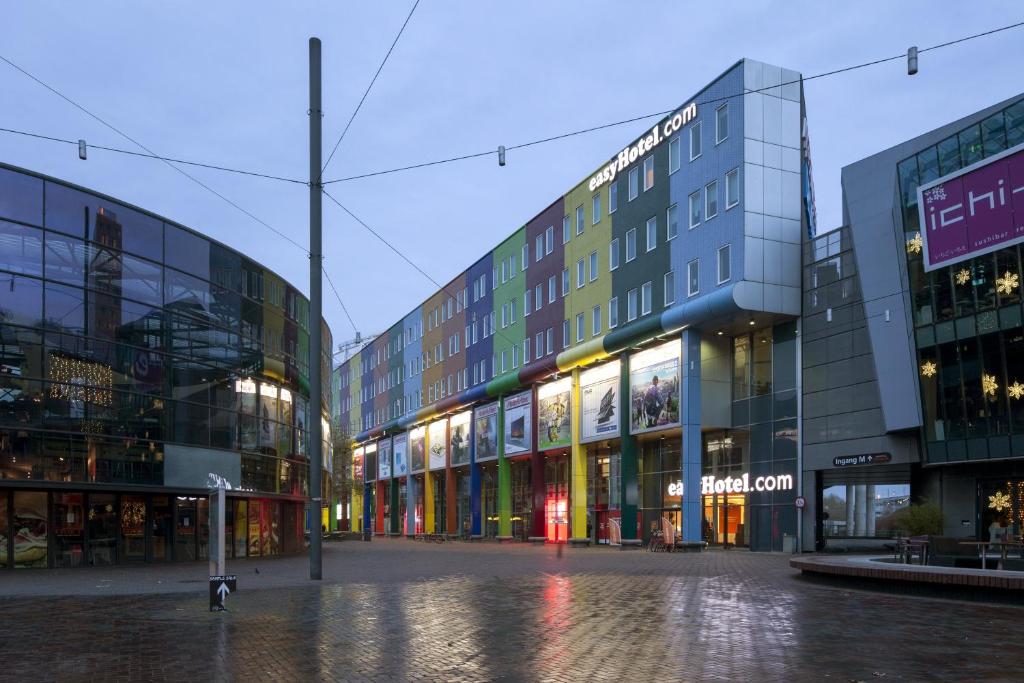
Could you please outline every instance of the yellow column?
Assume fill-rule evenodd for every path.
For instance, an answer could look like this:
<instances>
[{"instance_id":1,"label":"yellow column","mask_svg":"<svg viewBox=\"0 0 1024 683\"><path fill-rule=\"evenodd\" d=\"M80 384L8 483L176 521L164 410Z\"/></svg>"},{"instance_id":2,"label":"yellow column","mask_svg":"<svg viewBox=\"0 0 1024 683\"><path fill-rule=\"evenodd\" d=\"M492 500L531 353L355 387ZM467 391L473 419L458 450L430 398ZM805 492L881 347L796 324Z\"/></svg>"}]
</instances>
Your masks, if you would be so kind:
<instances>
[{"instance_id":1,"label":"yellow column","mask_svg":"<svg viewBox=\"0 0 1024 683\"><path fill-rule=\"evenodd\" d=\"M429 468L430 462L430 442L429 429L424 428L424 455L425 461L424 488L424 533L436 533L434 514L434 501L432 475Z\"/></svg>"},{"instance_id":2,"label":"yellow column","mask_svg":"<svg viewBox=\"0 0 1024 683\"><path fill-rule=\"evenodd\" d=\"M352 501L350 509L350 530L356 532L362 532L362 520L363 516L362 509L362 486L361 482L357 483L353 482L352 496L351 499Z\"/></svg>"},{"instance_id":3,"label":"yellow column","mask_svg":"<svg viewBox=\"0 0 1024 683\"><path fill-rule=\"evenodd\" d=\"M571 404L571 453L570 457L571 487L570 493L571 513L571 539L587 539L587 458L586 449L580 444L580 416L581 410L579 385L580 381L580 370L577 368L572 371Z\"/></svg>"}]
</instances>

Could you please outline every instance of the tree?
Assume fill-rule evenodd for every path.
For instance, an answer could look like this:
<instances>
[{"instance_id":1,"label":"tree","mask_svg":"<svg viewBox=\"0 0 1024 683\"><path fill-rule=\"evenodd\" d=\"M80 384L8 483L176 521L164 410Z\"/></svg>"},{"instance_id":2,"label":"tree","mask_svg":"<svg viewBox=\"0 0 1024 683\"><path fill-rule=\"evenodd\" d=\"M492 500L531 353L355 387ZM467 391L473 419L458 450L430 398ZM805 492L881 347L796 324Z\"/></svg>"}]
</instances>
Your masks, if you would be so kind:
<instances>
[{"instance_id":1,"label":"tree","mask_svg":"<svg viewBox=\"0 0 1024 683\"><path fill-rule=\"evenodd\" d=\"M351 489L352 443L351 434L347 425L343 425L336 419L331 431L331 442L333 454L332 469L331 473L333 488L336 493L336 500L342 504L342 517L339 526L345 529L350 528L348 518L348 504L351 499Z\"/></svg>"}]
</instances>

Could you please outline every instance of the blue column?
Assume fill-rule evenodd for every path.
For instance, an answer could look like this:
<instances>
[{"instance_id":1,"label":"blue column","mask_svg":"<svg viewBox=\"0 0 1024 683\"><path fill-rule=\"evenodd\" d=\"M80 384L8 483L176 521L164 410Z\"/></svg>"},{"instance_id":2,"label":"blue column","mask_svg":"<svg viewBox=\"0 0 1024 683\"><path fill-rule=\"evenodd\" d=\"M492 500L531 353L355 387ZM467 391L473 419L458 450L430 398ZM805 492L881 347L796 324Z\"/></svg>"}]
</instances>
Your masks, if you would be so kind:
<instances>
[{"instance_id":1,"label":"blue column","mask_svg":"<svg viewBox=\"0 0 1024 683\"><path fill-rule=\"evenodd\" d=\"M476 444L475 433L475 419L471 416L469 433L470 453L470 476L471 510L471 535L476 536L482 536L481 507L481 476L480 469L476 461L475 444Z\"/></svg>"},{"instance_id":2,"label":"blue column","mask_svg":"<svg viewBox=\"0 0 1024 683\"><path fill-rule=\"evenodd\" d=\"M700 542L702 533L701 480L702 463L701 458L701 377L700 334L697 330L687 329L682 332L681 340L682 348L682 384L681 388L682 430L682 479L684 486L682 509L682 537L684 542Z\"/></svg>"},{"instance_id":3,"label":"blue column","mask_svg":"<svg viewBox=\"0 0 1024 683\"><path fill-rule=\"evenodd\" d=\"M372 535L372 530L374 529L373 522L372 507L374 492L374 484L370 482L364 483L363 500L363 530L364 536Z\"/></svg>"}]
</instances>

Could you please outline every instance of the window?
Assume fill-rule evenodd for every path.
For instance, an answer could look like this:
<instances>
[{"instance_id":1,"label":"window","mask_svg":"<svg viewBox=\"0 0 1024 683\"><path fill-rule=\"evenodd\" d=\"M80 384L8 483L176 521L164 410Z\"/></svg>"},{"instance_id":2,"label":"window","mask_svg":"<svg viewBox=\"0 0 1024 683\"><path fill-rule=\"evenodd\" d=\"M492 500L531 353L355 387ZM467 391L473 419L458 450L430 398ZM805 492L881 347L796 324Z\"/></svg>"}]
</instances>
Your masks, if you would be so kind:
<instances>
[{"instance_id":1,"label":"window","mask_svg":"<svg viewBox=\"0 0 1024 683\"><path fill-rule=\"evenodd\" d=\"M674 303L675 299L674 276L674 271L669 271L664 276L664 305L668 306Z\"/></svg>"},{"instance_id":2,"label":"window","mask_svg":"<svg viewBox=\"0 0 1024 683\"><path fill-rule=\"evenodd\" d=\"M503 373L507 371L507 350L502 350L501 355L501 372Z\"/></svg>"},{"instance_id":3,"label":"window","mask_svg":"<svg viewBox=\"0 0 1024 683\"><path fill-rule=\"evenodd\" d=\"M543 304L543 286L539 283L535 288L535 295L534 310L539 311Z\"/></svg>"},{"instance_id":4,"label":"window","mask_svg":"<svg viewBox=\"0 0 1024 683\"><path fill-rule=\"evenodd\" d=\"M646 228L646 251L649 252L655 249L657 244L657 232L656 217L652 217L647 221Z\"/></svg>"},{"instance_id":5,"label":"window","mask_svg":"<svg viewBox=\"0 0 1024 683\"><path fill-rule=\"evenodd\" d=\"M549 277L548 284L548 302L553 303L556 299L556 279L554 275Z\"/></svg>"},{"instance_id":6,"label":"window","mask_svg":"<svg viewBox=\"0 0 1024 683\"><path fill-rule=\"evenodd\" d=\"M524 307L523 305L524 313L524 317L531 315L531 293L527 291L524 295Z\"/></svg>"},{"instance_id":7,"label":"window","mask_svg":"<svg viewBox=\"0 0 1024 683\"><path fill-rule=\"evenodd\" d=\"M563 218L562 227L562 235L563 245L569 242L571 238L571 221L569 216L565 215Z\"/></svg>"},{"instance_id":8,"label":"window","mask_svg":"<svg viewBox=\"0 0 1024 683\"><path fill-rule=\"evenodd\" d=\"M512 299L510 302L510 325L517 323L517 299Z\"/></svg>"},{"instance_id":9,"label":"window","mask_svg":"<svg viewBox=\"0 0 1024 683\"><path fill-rule=\"evenodd\" d=\"M592 196L592 224L597 224L601 219L601 197L600 192Z\"/></svg>"},{"instance_id":10,"label":"window","mask_svg":"<svg viewBox=\"0 0 1024 683\"><path fill-rule=\"evenodd\" d=\"M609 203L608 214L614 213L617 209L617 181L615 181L610 184L609 189Z\"/></svg>"},{"instance_id":11,"label":"window","mask_svg":"<svg viewBox=\"0 0 1024 683\"><path fill-rule=\"evenodd\" d=\"M551 354L554 350L553 341L553 328L549 327L546 331L547 354Z\"/></svg>"},{"instance_id":12,"label":"window","mask_svg":"<svg viewBox=\"0 0 1024 683\"><path fill-rule=\"evenodd\" d=\"M650 313L652 309L652 282L648 281L641 286L641 314L646 315Z\"/></svg>"},{"instance_id":13,"label":"window","mask_svg":"<svg viewBox=\"0 0 1024 683\"><path fill-rule=\"evenodd\" d=\"M502 261L501 268L501 280L504 285L508 280L508 263L507 259Z\"/></svg>"},{"instance_id":14,"label":"window","mask_svg":"<svg viewBox=\"0 0 1024 683\"><path fill-rule=\"evenodd\" d=\"M563 331L562 338L563 336L562 344L562 348L567 348L569 345L569 321L564 319L563 324Z\"/></svg>"},{"instance_id":15,"label":"window","mask_svg":"<svg viewBox=\"0 0 1024 683\"><path fill-rule=\"evenodd\" d=\"M512 368L517 370L519 363L519 350L520 350L518 345L514 345L512 348Z\"/></svg>"},{"instance_id":16,"label":"window","mask_svg":"<svg viewBox=\"0 0 1024 683\"><path fill-rule=\"evenodd\" d=\"M678 232L678 215L677 205L674 204L667 209L667 240L671 240L677 236Z\"/></svg>"},{"instance_id":17,"label":"window","mask_svg":"<svg viewBox=\"0 0 1024 683\"><path fill-rule=\"evenodd\" d=\"M553 239L554 239L553 226L549 226L545 232L545 255L552 253L554 244Z\"/></svg>"},{"instance_id":18,"label":"window","mask_svg":"<svg viewBox=\"0 0 1024 683\"><path fill-rule=\"evenodd\" d=\"M498 285L498 268L496 265L492 270L492 284L494 289L496 289Z\"/></svg>"},{"instance_id":19,"label":"window","mask_svg":"<svg viewBox=\"0 0 1024 683\"><path fill-rule=\"evenodd\" d=\"M698 122L690 128L690 162L702 155L702 145L701 131L702 127L701 122Z\"/></svg>"},{"instance_id":20,"label":"window","mask_svg":"<svg viewBox=\"0 0 1024 683\"><path fill-rule=\"evenodd\" d=\"M618 302L617 297L614 297L609 300L608 309L608 324L609 330L618 326Z\"/></svg>"},{"instance_id":21,"label":"window","mask_svg":"<svg viewBox=\"0 0 1024 683\"><path fill-rule=\"evenodd\" d=\"M508 304L506 303L502 305L501 314L501 324L502 330L508 326Z\"/></svg>"},{"instance_id":22,"label":"window","mask_svg":"<svg viewBox=\"0 0 1024 683\"><path fill-rule=\"evenodd\" d=\"M681 146L680 138L678 135L670 139L669 146L669 172L670 174L676 171L680 168L681 158L680 160Z\"/></svg>"},{"instance_id":23,"label":"window","mask_svg":"<svg viewBox=\"0 0 1024 683\"><path fill-rule=\"evenodd\" d=\"M517 263L516 254L509 255L509 279L514 278L517 272Z\"/></svg>"},{"instance_id":24,"label":"window","mask_svg":"<svg viewBox=\"0 0 1024 683\"><path fill-rule=\"evenodd\" d=\"M584 231L584 224L585 218L584 213L584 209L583 205L579 205L575 210L576 222L576 235L581 235Z\"/></svg>"},{"instance_id":25,"label":"window","mask_svg":"<svg viewBox=\"0 0 1024 683\"><path fill-rule=\"evenodd\" d=\"M543 332L538 332L535 336L535 353L537 359L541 358L544 354L543 336Z\"/></svg>"},{"instance_id":26,"label":"window","mask_svg":"<svg viewBox=\"0 0 1024 683\"><path fill-rule=\"evenodd\" d=\"M700 200L700 191L689 194L689 228L692 229L698 226L700 222L701 213Z\"/></svg>"},{"instance_id":27,"label":"window","mask_svg":"<svg viewBox=\"0 0 1024 683\"><path fill-rule=\"evenodd\" d=\"M530 339L528 335L523 342L523 363L524 365L530 361Z\"/></svg>"},{"instance_id":28,"label":"window","mask_svg":"<svg viewBox=\"0 0 1024 683\"><path fill-rule=\"evenodd\" d=\"M529 263L529 245L525 243L522 247L522 251L521 260L523 270L527 270Z\"/></svg>"},{"instance_id":29,"label":"window","mask_svg":"<svg viewBox=\"0 0 1024 683\"><path fill-rule=\"evenodd\" d=\"M577 262L576 267L576 284L577 288L583 287L585 283L585 270L584 259L580 258Z\"/></svg>"},{"instance_id":30,"label":"window","mask_svg":"<svg viewBox=\"0 0 1024 683\"><path fill-rule=\"evenodd\" d=\"M535 253L535 262L539 262L544 254L544 235L537 235L535 239L535 243L534 247Z\"/></svg>"},{"instance_id":31,"label":"window","mask_svg":"<svg viewBox=\"0 0 1024 683\"><path fill-rule=\"evenodd\" d=\"M717 181L713 181L705 186L705 220L709 220L717 215L717 208L718 204L717 197Z\"/></svg>"},{"instance_id":32,"label":"window","mask_svg":"<svg viewBox=\"0 0 1024 683\"><path fill-rule=\"evenodd\" d=\"M589 260L589 281L594 282L598 277L598 256L597 251L593 251L590 255Z\"/></svg>"},{"instance_id":33,"label":"window","mask_svg":"<svg viewBox=\"0 0 1024 683\"><path fill-rule=\"evenodd\" d=\"M617 238L611 241L609 248L609 270L612 271L616 270L619 266L619 239Z\"/></svg>"},{"instance_id":34,"label":"window","mask_svg":"<svg viewBox=\"0 0 1024 683\"><path fill-rule=\"evenodd\" d=\"M729 280L731 276L731 249L730 245L726 245L718 249L718 283L721 284Z\"/></svg>"},{"instance_id":35,"label":"window","mask_svg":"<svg viewBox=\"0 0 1024 683\"><path fill-rule=\"evenodd\" d=\"M643 189L645 192L652 188L654 184L654 159L653 155L650 155L643 160Z\"/></svg>"},{"instance_id":36,"label":"window","mask_svg":"<svg viewBox=\"0 0 1024 683\"><path fill-rule=\"evenodd\" d=\"M569 269L565 268L562 272L562 295L564 296L568 295L570 286L570 282Z\"/></svg>"},{"instance_id":37,"label":"window","mask_svg":"<svg viewBox=\"0 0 1024 683\"><path fill-rule=\"evenodd\" d=\"M729 209L738 204L739 198L738 169L734 169L726 174L726 208Z\"/></svg>"},{"instance_id":38,"label":"window","mask_svg":"<svg viewBox=\"0 0 1024 683\"><path fill-rule=\"evenodd\" d=\"M726 104L716 109L716 144L723 142L727 138L729 133L728 126L728 105Z\"/></svg>"},{"instance_id":39,"label":"window","mask_svg":"<svg viewBox=\"0 0 1024 683\"><path fill-rule=\"evenodd\" d=\"M592 336L598 336L601 330L601 307L599 305L593 307L592 314Z\"/></svg>"},{"instance_id":40,"label":"window","mask_svg":"<svg viewBox=\"0 0 1024 683\"><path fill-rule=\"evenodd\" d=\"M629 290L627 293L627 322L635 320L637 316L637 294L638 290L634 288Z\"/></svg>"},{"instance_id":41,"label":"window","mask_svg":"<svg viewBox=\"0 0 1024 683\"><path fill-rule=\"evenodd\" d=\"M585 328L585 317L584 313L579 313L576 317L576 342L578 343L583 341Z\"/></svg>"},{"instance_id":42,"label":"window","mask_svg":"<svg viewBox=\"0 0 1024 683\"><path fill-rule=\"evenodd\" d=\"M631 201L638 196L639 174L639 169L635 166L628 171L628 200Z\"/></svg>"},{"instance_id":43,"label":"window","mask_svg":"<svg viewBox=\"0 0 1024 683\"><path fill-rule=\"evenodd\" d=\"M628 263L636 258L636 229L632 229L626 232L626 262Z\"/></svg>"},{"instance_id":44,"label":"window","mask_svg":"<svg viewBox=\"0 0 1024 683\"><path fill-rule=\"evenodd\" d=\"M688 296L692 296L698 293L699 289L699 260L694 260L689 262L687 266L688 280Z\"/></svg>"}]
</instances>

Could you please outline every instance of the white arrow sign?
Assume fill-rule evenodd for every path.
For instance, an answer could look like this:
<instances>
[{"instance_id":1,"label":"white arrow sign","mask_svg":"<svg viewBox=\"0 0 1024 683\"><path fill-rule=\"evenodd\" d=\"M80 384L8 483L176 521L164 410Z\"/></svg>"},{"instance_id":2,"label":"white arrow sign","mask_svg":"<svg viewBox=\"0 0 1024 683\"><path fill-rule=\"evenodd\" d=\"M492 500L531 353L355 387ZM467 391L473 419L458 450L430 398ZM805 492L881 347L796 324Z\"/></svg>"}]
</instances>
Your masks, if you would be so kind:
<instances>
[{"instance_id":1,"label":"white arrow sign","mask_svg":"<svg viewBox=\"0 0 1024 683\"><path fill-rule=\"evenodd\" d=\"M221 582L221 583L217 590L222 604L224 604L226 597L230 592L230 590L225 582Z\"/></svg>"}]
</instances>

